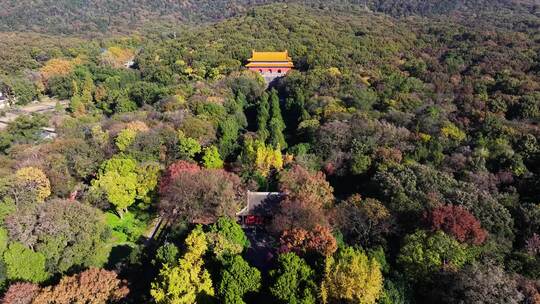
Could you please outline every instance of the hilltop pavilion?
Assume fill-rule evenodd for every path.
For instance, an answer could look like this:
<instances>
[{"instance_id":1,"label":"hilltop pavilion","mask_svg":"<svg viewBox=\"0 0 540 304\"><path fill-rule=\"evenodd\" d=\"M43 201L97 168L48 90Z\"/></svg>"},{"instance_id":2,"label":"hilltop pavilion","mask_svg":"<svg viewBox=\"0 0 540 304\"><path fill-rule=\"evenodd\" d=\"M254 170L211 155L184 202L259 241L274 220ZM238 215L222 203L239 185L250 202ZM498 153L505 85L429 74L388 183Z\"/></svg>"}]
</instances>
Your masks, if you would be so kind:
<instances>
[{"instance_id":1,"label":"hilltop pavilion","mask_svg":"<svg viewBox=\"0 0 540 304\"><path fill-rule=\"evenodd\" d=\"M258 52L254 50L252 52L252 57L248 60L249 62L246 66L248 69L259 72L265 78L274 78L283 76L290 70L294 67L291 57L288 56L288 51L280 52Z\"/></svg>"}]
</instances>

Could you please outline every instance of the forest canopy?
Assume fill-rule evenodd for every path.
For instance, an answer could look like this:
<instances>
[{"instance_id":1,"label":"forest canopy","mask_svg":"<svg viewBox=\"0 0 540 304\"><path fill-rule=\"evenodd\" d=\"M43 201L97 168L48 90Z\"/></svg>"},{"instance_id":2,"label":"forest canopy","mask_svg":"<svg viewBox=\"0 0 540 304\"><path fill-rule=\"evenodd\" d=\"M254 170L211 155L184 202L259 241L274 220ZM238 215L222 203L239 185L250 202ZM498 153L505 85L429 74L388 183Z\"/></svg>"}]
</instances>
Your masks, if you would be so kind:
<instances>
[{"instance_id":1,"label":"forest canopy","mask_svg":"<svg viewBox=\"0 0 540 304\"><path fill-rule=\"evenodd\" d=\"M0 90L7 106L1 110L0 133L0 290L3 303L237 303L537 303L540 298L540 24L539 7L531 1L280 1L136 1L6 1L0 4ZM287 51L296 68L270 83L258 72L244 68L253 51ZM31 109L45 103L49 108L30 114ZM267 195L269 201L253 201L257 195Z\"/></svg>"}]
</instances>

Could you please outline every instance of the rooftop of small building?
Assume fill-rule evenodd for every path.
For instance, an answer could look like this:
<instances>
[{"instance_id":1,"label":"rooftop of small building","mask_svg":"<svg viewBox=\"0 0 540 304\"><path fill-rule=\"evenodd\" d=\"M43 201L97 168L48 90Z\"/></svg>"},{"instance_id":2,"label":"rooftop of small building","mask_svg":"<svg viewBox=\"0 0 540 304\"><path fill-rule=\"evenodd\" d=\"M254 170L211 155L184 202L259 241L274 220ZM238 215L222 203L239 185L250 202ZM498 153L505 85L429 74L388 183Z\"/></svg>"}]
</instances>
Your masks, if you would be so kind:
<instances>
[{"instance_id":1,"label":"rooftop of small building","mask_svg":"<svg viewBox=\"0 0 540 304\"><path fill-rule=\"evenodd\" d=\"M248 191L247 196L247 205L241 211L237 213L237 216L258 215L266 215L271 214L271 210L275 208L277 203L278 203L283 199L283 194L279 192L254 192Z\"/></svg>"},{"instance_id":2,"label":"rooftop of small building","mask_svg":"<svg viewBox=\"0 0 540 304\"><path fill-rule=\"evenodd\" d=\"M246 67L278 67L289 68L293 68L294 66L292 62L281 62L283 61L275 62L262 62L254 61L256 62L251 62L246 65Z\"/></svg>"},{"instance_id":3,"label":"rooftop of small building","mask_svg":"<svg viewBox=\"0 0 540 304\"><path fill-rule=\"evenodd\" d=\"M287 50L280 52L260 52L253 50L252 53L252 57L247 61L254 62L252 61L273 62L281 62L285 61L288 62L293 60L290 56L289 58L288 52Z\"/></svg>"}]
</instances>

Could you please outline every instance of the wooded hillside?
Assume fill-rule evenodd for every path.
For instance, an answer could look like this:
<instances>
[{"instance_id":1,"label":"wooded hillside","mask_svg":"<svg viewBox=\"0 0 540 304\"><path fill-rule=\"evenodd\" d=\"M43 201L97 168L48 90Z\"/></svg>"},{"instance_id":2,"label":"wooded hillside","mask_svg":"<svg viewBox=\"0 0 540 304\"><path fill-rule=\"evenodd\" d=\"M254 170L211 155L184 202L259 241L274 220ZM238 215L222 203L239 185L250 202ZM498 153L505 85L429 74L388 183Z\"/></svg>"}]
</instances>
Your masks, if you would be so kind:
<instances>
[{"instance_id":1,"label":"wooded hillside","mask_svg":"<svg viewBox=\"0 0 540 304\"><path fill-rule=\"evenodd\" d=\"M147 11L149 23L133 33L119 34L129 24L115 18L118 28L96 27L95 18L126 7L128 2L71 1L54 31L71 26L70 12L87 9L84 36L103 30L101 38L27 32L26 23L18 23L25 32L0 32L0 91L8 93L15 109L44 97L67 101L48 113L20 116L0 131L0 288L3 303L180 303L429 304L492 303L537 304L540 296L540 29L535 7L526 2L486 1L379 1L367 5L393 14L366 10L362 3L329 2L325 4L276 3L233 7L221 16L216 10L227 1L190 6L196 13L184 15L175 9L190 3L163 1L160 14L175 19L155 18L156 2L142 1L132 8ZM244 66L253 51L288 51L296 68L269 86L258 72L247 70ZM275 199L244 210L251 191L272 193ZM203 16L205 21L230 15L235 16L203 24L185 24L189 16ZM44 135L44 127L53 128L57 137ZM88 7L103 4L102 13ZM247 218L239 218L238 211L245 210Z\"/></svg>"},{"instance_id":2,"label":"wooded hillside","mask_svg":"<svg viewBox=\"0 0 540 304\"><path fill-rule=\"evenodd\" d=\"M514 16L539 15L538 5L532 0L435 0L431 1L411 0L332 0L328 1L312 0L200 0L164 1L142 0L97 0L93 1L51 0L7 0L0 3L0 31L28 31L45 33L94 35L109 32L132 32L148 23L177 24L196 23L216 21L244 13L255 5L281 2L296 3L317 8L346 11L367 9L398 17L402 16L419 15L425 16L461 14L472 15L481 15L486 12L496 12L502 16L510 14Z\"/></svg>"}]
</instances>

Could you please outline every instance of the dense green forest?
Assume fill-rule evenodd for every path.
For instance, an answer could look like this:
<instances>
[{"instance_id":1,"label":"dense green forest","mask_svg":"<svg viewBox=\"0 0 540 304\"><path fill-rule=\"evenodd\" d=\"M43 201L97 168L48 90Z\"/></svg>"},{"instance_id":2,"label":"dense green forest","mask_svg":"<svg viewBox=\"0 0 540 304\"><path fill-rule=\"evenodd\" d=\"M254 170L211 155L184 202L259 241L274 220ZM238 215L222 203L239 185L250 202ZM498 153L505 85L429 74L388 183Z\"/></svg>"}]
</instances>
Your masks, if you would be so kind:
<instances>
[{"instance_id":1,"label":"dense green forest","mask_svg":"<svg viewBox=\"0 0 540 304\"><path fill-rule=\"evenodd\" d=\"M59 100L51 112L19 116L0 130L0 285L3 303L356 303L540 303L540 16L534 1L286 1L137 1L7 1L0 3L0 90L14 109L2 109L1 118L40 99ZM296 68L268 86L259 74L243 68L253 50L288 51ZM269 218L259 226L243 229L235 216L246 204L248 191L280 192L281 200L268 206ZM56 137L43 136L43 127L54 128Z\"/></svg>"},{"instance_id":2,"label":"dense green forest","mask_svg":"<svg viewBox=\"0 0 540 304\"><path fill-rule=\"evenodd\" d=\"M200 0L164 1L142 0L76 0L8 0L0 2L0 31L25 31L61 34L77 34L91 36L114 32L132 32L157 22L164 24L180 24L218 21L230 17L244 14L256 5L275 3L295 3L326 10L357 11L365 10L385 13L396 17L416 15L426 16L449 15L459 16L484 15L488 18L496 16L509 21L516 17L530 19L530 14L537 17L540 13L540 5L533 0L432 0L428 1L416 0L334 0L330 1L314 0Z\"/></svg>"}]
</instances>

